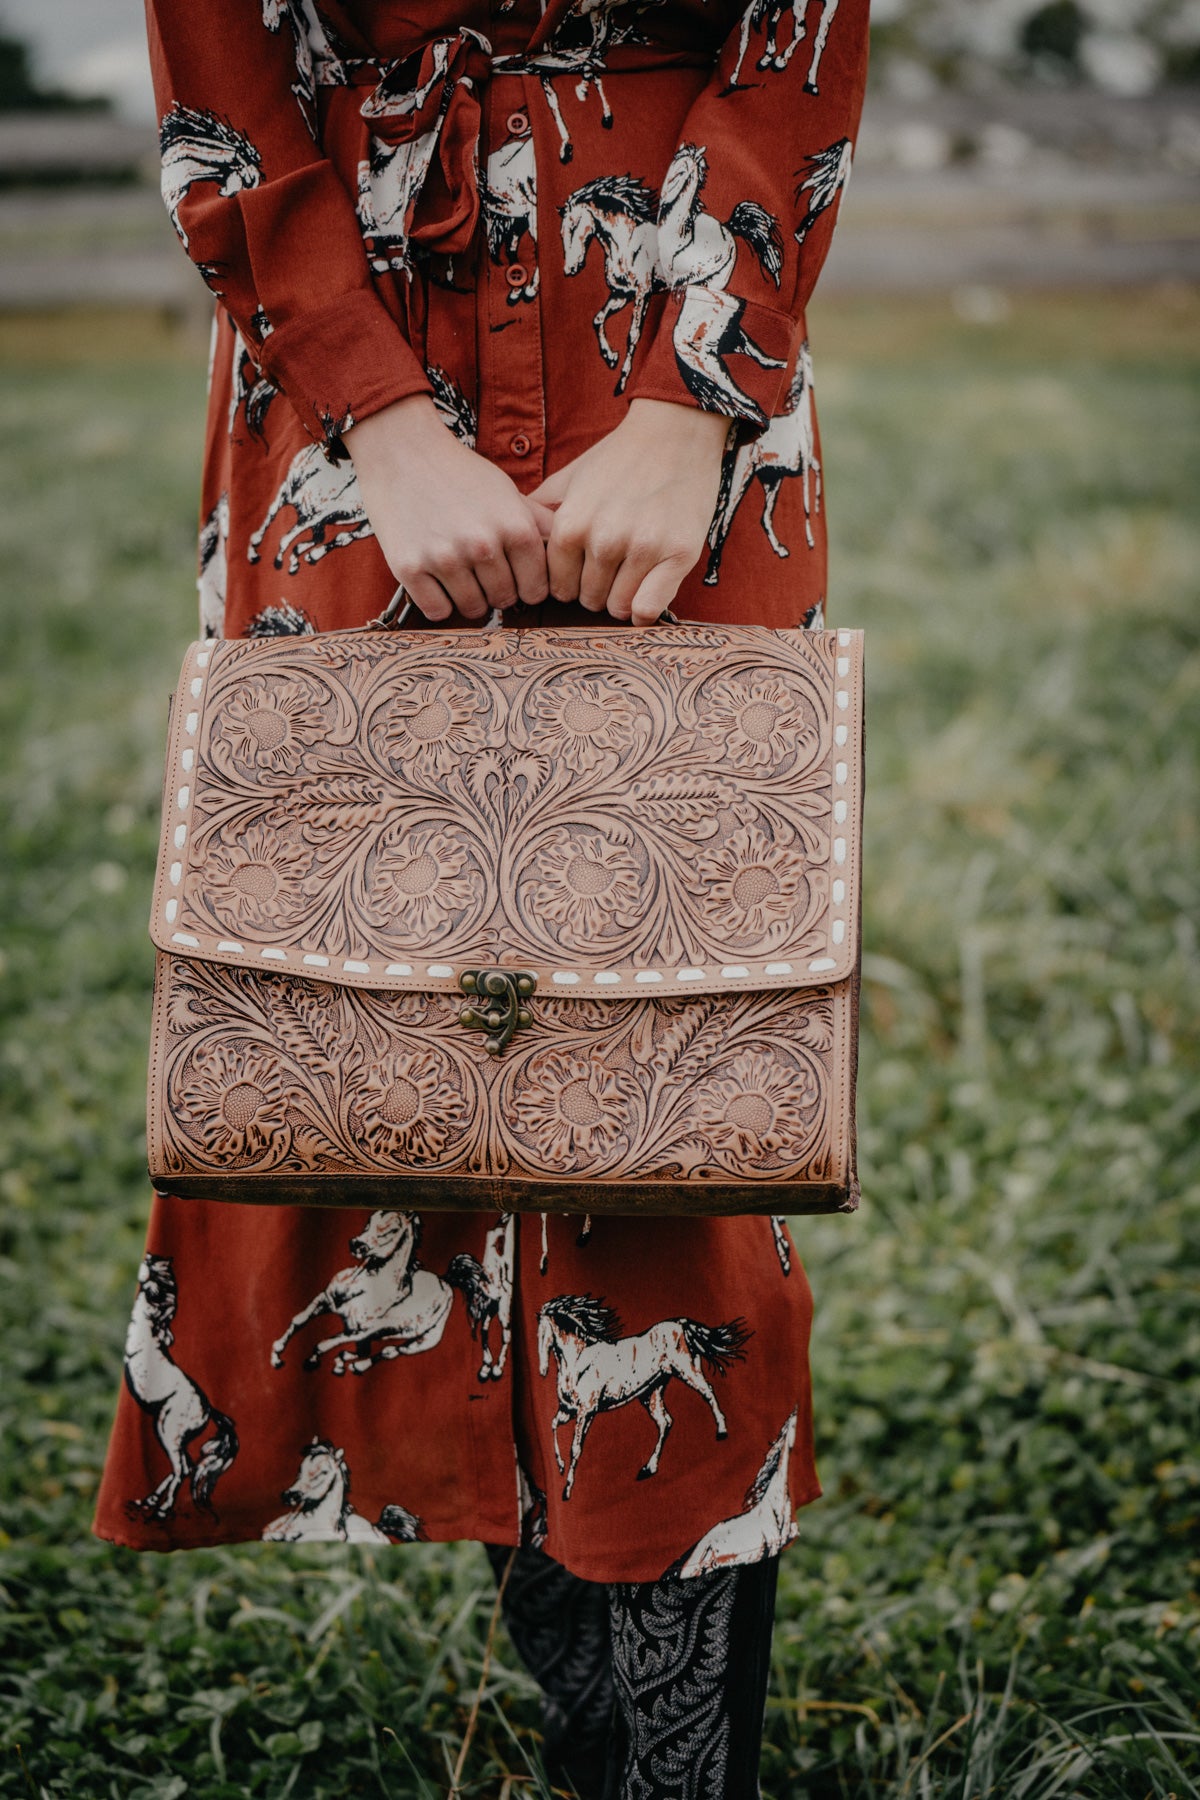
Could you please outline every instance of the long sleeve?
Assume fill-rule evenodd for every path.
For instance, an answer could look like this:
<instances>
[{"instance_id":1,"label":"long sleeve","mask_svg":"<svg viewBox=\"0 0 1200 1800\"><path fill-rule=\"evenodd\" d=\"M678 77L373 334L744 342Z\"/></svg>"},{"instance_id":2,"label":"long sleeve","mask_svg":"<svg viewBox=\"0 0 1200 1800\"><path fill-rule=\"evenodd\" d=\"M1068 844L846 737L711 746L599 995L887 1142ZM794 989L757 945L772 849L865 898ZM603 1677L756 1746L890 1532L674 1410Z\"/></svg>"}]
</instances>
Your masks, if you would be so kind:
<instances>
[{"instance_id":1,"label":"long sleeve","mask_svg":"<svg viewBox=\"0 0 1200 1800\"><path fill-rule=\"evenodd\" d=\"M373 283L351 194L316 141L312 45L282 0L146 0L148 36L159 119L163 198L183 246L239 329L255 362L288 399L309 434L337 453L339 431L407 394L433 391L425 370Z\"/></svg>"},{"instance_id":2,"label":"long sleeve","mask_svg":"<svg viewBox=\"0 0 1200 1800\"><path fill-rule=\"evenodd\" d=\"M661 191L658 215L661 288L651 301L624 394L680 402L738 417L743 437L754 437L783 407L804 312L828 250L849 171L866 88L870 0L799 0L794 11L751 0L723 41L712 75L688 109Z\"/></svg>"}]
</instances>

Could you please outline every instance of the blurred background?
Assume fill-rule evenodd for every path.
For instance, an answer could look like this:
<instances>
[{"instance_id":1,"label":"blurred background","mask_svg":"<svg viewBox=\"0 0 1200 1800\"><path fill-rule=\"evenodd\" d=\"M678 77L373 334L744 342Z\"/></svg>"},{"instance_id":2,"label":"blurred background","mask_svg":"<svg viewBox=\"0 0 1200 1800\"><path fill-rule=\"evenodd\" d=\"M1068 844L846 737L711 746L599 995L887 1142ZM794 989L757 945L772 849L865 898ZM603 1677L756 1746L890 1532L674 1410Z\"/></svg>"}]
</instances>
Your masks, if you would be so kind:
<instances>
[{"instance_id":1,"label":"blurred background","mask_svg":"<svg viewBox=\"0 0 1200 1800\"><path fill-rule=\"evenodd\" d=\"M851 180L809 320L831 541L830 618L868 631L868 743L860 1138L864 1203L857 1217L792 1221L817 1300L814 1370L822 1498L784 1560L762 1786L770 1800L1189 1800L1200 1798L1200 582L1200 0L874 0L871 78ZM477 1546L244 1545L160 1558L98 1544L88 1530L145 1230L144 1073L152 958L147 931L168 691L196 626L195 547L209 299L161 209L139 0L0 0L0 1786L20 1800L325 1800L446 1795L480 1675L493 1589ZM502 1639L459 1792L486 1800L550 1800L538 1759L534 1692Z\"/></svg>"},{"instance_id":2,"label":"blurred background","mask_svg":"<svg viewBox=\"0 0 1200 1800\"><path fill-rule=\"evenodd\" d=\"M853 206L845 205L821 293L948 289L967 314L1004 304L982 287L1196 277L1200 262L1200 0L873 0L872 94L856 150ZM157 196L153 108L138 0L4 0L0 25L0 307L41 307L86 300L204 311L206 294L177 250Z\"/></svg>"}]
</instances>

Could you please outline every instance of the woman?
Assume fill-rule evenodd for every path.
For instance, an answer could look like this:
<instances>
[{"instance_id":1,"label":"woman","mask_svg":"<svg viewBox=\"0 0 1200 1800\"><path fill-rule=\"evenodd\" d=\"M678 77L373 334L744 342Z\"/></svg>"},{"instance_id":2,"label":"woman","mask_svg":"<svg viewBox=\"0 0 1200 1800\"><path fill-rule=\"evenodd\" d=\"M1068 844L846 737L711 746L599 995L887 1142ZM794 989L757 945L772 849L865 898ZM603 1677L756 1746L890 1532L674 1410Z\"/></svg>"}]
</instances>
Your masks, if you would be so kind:
<instances>
[{"instance_id":1,"label":"woman","mask_svg":"<svg viewBox=\"0 0 1200 1800\"><path fill-rule=\"evenodd\" d=\"M786 627L823 625L827 546L805 308L830 241L863 101L869 0L669 0L645 5L519 0L469 11L455 1L324 0L147 0L166 201L183 244L218 298L210 372L199 581L205 635L303 634L365 623L402 583L427 622L653 623L668 606L685 618ZM796 1536L795 1510L816 1497L807 1359L812 1297L782 1219L625 1219L248 1207L156 1196L129 1329L125 1373L93 1529L111 1542L161 1550L235 1541L480 1539L503 1574L506 1621L546 1694L547 1758L585 1794L754 1796L779 1551ZM685 1366L605 1403L582 1423L572 1368L639 1354L636 1337L677 1321L689 1347ZM563 758L607 729L604 711L585 697L547 725L549 749ZM770 1126L771 1097L749 1086L727 1094L721 1127L751 1142ZM748 753L770 723L770 696L745 694L729 725ZM454 719L432 682L419 729L452 744ZM402 1125L407 1088L399 1075L380 1102L381 1129ZM587 1072L573 1087L574 1128L596 1127ZM249 902L273 876L249 848L243 874ZM270 755L279 718L248 719ZM574 1422L576 1446L564 1481L562 1432ZM247 1104L243 1084L223 1097L227 1116Z\"/></svg>"}]
</instances>

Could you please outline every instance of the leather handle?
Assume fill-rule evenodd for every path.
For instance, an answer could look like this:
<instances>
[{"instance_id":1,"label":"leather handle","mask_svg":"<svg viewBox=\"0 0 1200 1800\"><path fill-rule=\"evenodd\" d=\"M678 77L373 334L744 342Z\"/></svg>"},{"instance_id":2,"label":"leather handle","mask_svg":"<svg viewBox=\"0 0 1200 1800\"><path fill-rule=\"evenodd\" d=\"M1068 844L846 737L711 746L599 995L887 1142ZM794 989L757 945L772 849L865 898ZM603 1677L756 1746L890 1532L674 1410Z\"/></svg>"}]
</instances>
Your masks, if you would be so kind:
<instances>
[{"instance_id":1,"label":"leather handle","mask_svg":"<svg viewBox=\"0 0 1200 1800\"><path fill-rule=\"evenodd\" d=\"M406 591L401 584L396 590L384 611L375 619L369 622L365 628L369 630L400 630L404 627L415 608L415 603L412 598L406 596ZM670 609L666 609L655 622L676 625L682 623ZM499 610L493 607L489 625L499 625L501 616Z\"/></svg>"},{"instance_id":2,"label":"leather handle","mask_svg":"<svg viewBox=\"0 0 1200 1800\"><path fill-rule=\"evenodd\" d=\"M410 597L406 597L406 591L402 585L397 587L387 606L378 617L368 622L365 628L369 630L401 629L414 609L415 603Z\"/></svg>"}]
</instances>

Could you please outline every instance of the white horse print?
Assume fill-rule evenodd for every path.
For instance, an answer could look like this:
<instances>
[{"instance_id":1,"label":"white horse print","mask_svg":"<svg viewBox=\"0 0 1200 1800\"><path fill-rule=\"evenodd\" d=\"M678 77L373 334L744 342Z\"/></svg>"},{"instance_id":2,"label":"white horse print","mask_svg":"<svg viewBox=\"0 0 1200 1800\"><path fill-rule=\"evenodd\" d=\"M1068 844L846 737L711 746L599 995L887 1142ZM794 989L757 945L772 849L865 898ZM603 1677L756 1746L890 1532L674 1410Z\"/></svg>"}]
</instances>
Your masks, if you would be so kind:
<instances>
[{"instance_id":1,"label":"white horse print","mask_svg":"<svg viewBox=\"0 0 1200 1800\"><path fill-rule=\"evenodd\" d=\"M323 83L338 84L346 79L345 65L333 50L323 23L312 0L262 0L262 16L264 27L273 34L278 32L285 18L292 35L297 76L290 86L310 133L317 139L317 87Z\"/></svg>"},{"instance_id":2,"label":"white horse print","mask_svg":"<svg viewBox=\"0 0 1200 1800\"><path fill-rule=\"evenodd\" d=\"M609 369L622 365L614 393L622 393L640 337L650 296L665 287L659 262L658 200L653 190L632 174L601 176L576 189L560 207L565 275L577 275L584 267L590 245L595 240L601 247L609 298L593 321L600 352ZM623 361L608 340L604 326L613 315L629 307L633 307Z\"/></svg>"},{"instance_id":3,"label":"white horse print","mask_svg":"<svg viewBox=\"0 0 1200 1800\"><path fill-rule=\"evenodd\" d=\"M278 516L290 508L296 519L291 528L282 532L273 567L281 570L286 556L289 575L295 575L303 562L313 566L330 552L373 533L362 503L352 462L331 463L321 443L311 443L297 452L264 520L249 542L247 554L249 562L257 564L266 534Z\"/></svg>"},{"instance_id":4,"label":"white horse print","mask_svg":"<svg viewBox=\"0 0 1200 1800\"><path fill-rule=\"evenodd\" d=\"M233 437L240 409L249 434L260 443L264 442L264 428L269 407L279 391L256 363L240 333L235 331L228 430Z\"/></svg>"},{"instance_id":5,"label":"white horse print","mask_svg":"<svg viewBox=\"0 0 1200 1800\"><path fill-rule=\"evenodd\" d=\"M775 1247L784 1277L791 1274L791 1247L785 1225L785 1215L772 1215L770 1219Z\"/></svg>"},{"instance_id":6,"label":"white horse print","mask_svg":"<svg viewBox=\"0 0 1200 1800\"><path fill-rule=\"evenodd\" d=\"M602 82L607 45L633 36L632 27L616 27L607 9L607 0L597 4L585 0L573 10L588 19L592 37L585 43L574 46L546 42L532 57L520 59L530 74L536 74L559 134L560 143L559 158L564 165L573 158L573 144L563 118L553 77L577 74L579 78L574 87L575 98L582 104L586 102L589 86L594 86L601 105L601 127L610 130L613 125L613 113Z\"/></svg>"},{"instance_id":7,"label":"white horse print","mask_svg":"<svg viewBox=\"0 0 1200 1800\"><path fill-rule=\"evenodd\" d=\"M544 1544L548 1533L546 1495L532 1480L518 1459L517 1468L518 1502L520 1513L520 1541L523 1547L541 1548Z\"/></svg>"},{"instance_id":8,"label":"white horse print","mask_svg":"<svg viewBox=\"0 0 1200 1800\"><path fill-rule=\"evenodd\" d=\"M407 229L407 211L420 192L431 164L437 140L437 131L431 131L395 147L372 135L367 159L358 164L356 211L370 265L374 272L409 271L411 259Z\"/></svg>"},{"instance_id":9,"label":"white horse print","mask_svg":"<svg viewBox=\"0 0 1200 1800\"><path fill-rule=\"evenodd\" d=\"M306 1358L303 1368L313 1370L330 1351L337 1351L331 1368L334 1375L363 1374L380 1362L432 1350L441 1342L456 1288L465 1292L470 1312L479 1320L501 1317L503 1304L500 1289L504 1279L500 1256L494 1259L491 1273L465 1252L453 1258L444 1280L420 1265L417 1255L421 1234L421 1218L416 1213L375 1211L361 1232L348 1242L356 1263L336 1274L327 1286L295 1317L272 1347L271 1366L280 1369L289 1340L313 1319L329 1314L340 1316L344 1330L317 1343ZM485 1339L485 1366L491 1371L491 1354Z\"/></svg>"},{"instance_id":10,"label":"white horse print","mask_svg":"<svg viewBox=\"0 0 1200 1800\"><path fill-rule=\"evenodd\" d=\"M570 1498L582 1446L597 1415L637 1401L645 1406L659 1433L654 1449L638 1472L637 1480L653 1476L658 1468L664 1443L673 1421L664 1401L664 1390L674 1377L705 1399L713 1414L719 1440L727 1437L727 1422L702 1364L724 1376L732 1360L744 1360L742 1348L752 1334L741 1318L711 1327L686 1317L664 1321L639 1334L622 1337L616 1311L592 1295L561 1295L547 1302L539 1309L538 1352L540 1374L546 1377L552 1356L556 1363L558 1408L550 1428L558 1470L566 1475L563 1500ZM560 1425L574 1422L574 1433L569 1462L565 1466L557 1439Z\"/></svg>"},{"instance_id":11,"label":"white horse print","mask_svg":"<svg viewBox=\"0 0 1200 1800\"><path fill-rule=\"evenodd\" d=\"M540 1223L540 1245L539 1274L544 1276L547 1272L549 1255L548 1238L548 1213L543 1211L539 1213ZM578 1248L585 1248L590 1239L593 1227L592 1215L586 1213L575 1241ZM564 1217L578 1216L569 1214Z\"/></svg>"},{"instance_id":12,"label":"white horse print","mask_svg":"<svg viewBox=\"0 0 1200 1800\"><path fill-rule=\"evenodd\" d=\"M821 471L815 448L811 357L807 339L800 348L785 407L756 438L725 452L718 497L708 535L709 555L703 579L708 586L717 584L724 546L738 508L755 479L763 490L761 525L776 555L785 559L791 553L775 533L773 519L783 480L799 476L804 507L807 545L811 550L816 545L811 520L821 501Z\"/></svg>"},{"instance_id":13,"label":"white horse print","mask_svg":"<svg viewBox=\"0 0 1200 1800\"><path fill-rule=\"evenodd\" d=\"M197 584L202 638L223 636L227 585L227 550L230 519L228 492L221 494L212 511L204 521L200 529Z\"/></svg>"},{"instance_id":14,"label":"white horse print","mask_svg":"<svg viewBox=\"0 0 1200 1800\"><path fill-rule=\"evenodd\" d=\"M474 408L461 387L439 365L429 365L425 370L433 388L433 402L444 423L458 439L473 449L476 443L477 431L477 416Z\"/></svg>"},{"instance_id":15,"label":"white horse print","mask_svg":"<svg viewBox=\"0 0 1200 1800\"><path fill-rule=\"evenodd\" d=\"M314 635L315 629L312 620L303 609L292 606L282 598L279 603L261 608L251 617L246 634L250 639L261 639L270 637Z\"/></svg>"},{"instance_id":16,"label":"white horse print","mask_svg":"<svg viewBox=\"0 0 1200 1800\"><path fill-rule=\"evenodd\" d=\"M852 166L853 144L849 138L843 138L805 158L805 167L808 172L795 189L795 197L798 202L806 192L809 196L806 213L794 233L797 242L802 245L814 223L832 204L838 193L848 182Z\"/></svg>"},{"instance_id":17,"label":"white horse print","mask_svg":"<svg viewBox=\"0 0 1200 1800\"><path fill-rule=\"evenodd\" d=\"M211 112L192 109L175 102L163 117L160 128L161 192L173 225L185 249L190 249L190 241L178 211L190 188L199 183L215 183L222 198L260 185L262 170L261 156L255 146L241 133Z\"/></svg>"},{"instance_id":18,"label":"white horse print","mask_svg":"<svg viewBox=\"0 0 1200 1800\"><path fill-rule=\"evenodd\" d=\"M428 81L406 88L401 79L402 66L410 59L404 58L374 89L360 108L361 116L369 123L377 119L406 116L424 106L430 95L441 84L445 84L455 43L448 37L439 37L431 41L432 67ZM484 54L491 56L491 45L486 36L469 27L463 27L457 35L460 40L471 39ZM449 101L447 94L440 110L445 111ZM471 80L460 76L460 80Z\"/></svg>"},{"instance_id":19,"label":"white horse print","mask_svg":"<svg viewBox=\"0 0 1200 1800\"><path fill-rule=\"evenodd\" d=\"M748 49L751 33L765 26L767 33L766 45L755 66L759 70L772 69L778 71L785 69L806 35L806 17L812 0L751 0L742 16L741 35L738 58L725 92L754 84L740 83L738 78ZM819 66L839 0L819 0L821 13L813 43L813 52L804 86L804 92L815 95L819 92L817 81ZM792 18L792 36L782 52L778 49L777 36L780 23L788 12Z\"/></svg>"},{"instance_id":20,"label":"white horse print","mask_svg":"<svg viewBox=\"0 0 1200 1800\"><path fill-rule=\"evenodd\" d=\"M709 172L705 148L687 142L677 148L664 178L659 206L659 250L665 277L670 287L699 284L723 291L735 269L738 236L752 248L765 275L778 287L783 260L781 235L776 217L752 200L739 201L725 223L702 209L701 194Z\"/></svg>"},{"instance_id":21,"label":"white horse print","mask_svg":"<svg viewBox=\"0 0 1200 1800\"><path fill-rule=\"evenodd\" d=\"M741 324L746 301L725 291L735 269L739 237L751 247L764 274L778 286L783 263L782 241L776 217L752 200L739 201L725 223L702 210L700 196L709 171L704 148L687 142L677 149L663 183L658 220L659 253L667 286L682 289L682 302L672 335L681 376L702 406L763 424L762 408L739 388L724 363L729 354L743 353L763 367L783 367L786 359L769 356L754 343Z\"/></svg>"},{"instance_id":22,"label":"white horse print","mask_svg":"<svg viewBox=\"0 0 1200 1800\"><path fill-rule=\"evenodd\" d=\"M302 1452L299 1470L292 1484L280 1494L287 1511L269 1523L261 1534L266 1542L331 1541L370 1543L415 1542L422 1536L420 1518L395 1503L384 1507L376 1524L354 1510L349 1500L350 1474L343 1450L315 1435Z\"/></svg>"},{"instance_id":23,"label":"white horse print","mask_svg":"<svg viewBox=\"0 0 1200 1800\"><path fill-rule=\"evenodd\" d=\"M239 1448L234 1422L211 1404L197 1382L176 1365L171 1354L178 1290L171 1258L146 1253L139 1267L137 1293L126 1337L124 1357L124 1378L135 1401L151 1416L157 1438L169 1461L168 1474L146 1498L126 1502L129 1515L162 1522L172 1517L180 1487L188 1480L194 1505L211 1513L211 1499L217 1480L232 1465ZM209 1426L213 1433L192 1462L187 1451Z\"/></svg>"},{"instance_id":24,"label":"white horse print","mask_svg":"<svg viewBox=\"0 0 1200 1800\"><path fill-rule=\"evenodd\" d=\"M446 1280L464 1291L473 1336L479 1334L483 1359L478 1374L479 1380L498 1379L503 1375L511 1343L511 1321L515 1259L515 1230L513 1213L503 1213L497 1225L486 1234L482 1264L467 1253L456 1254L447 1269ZM490 1328L494 1322L500 1336L499 1354L493 1354L490 1342Z\"/></svg>"},{"instance_id":25,"label":"white horse print","mask_svg":"<svg viewBox=\"0 0 1200 1800\"><path fill-rule=\"evenodd\" d=\"M376 272L409 271L411 263L407 226L408 209L420 192L435 153L440 125L449 105L454 84L447 82L452 45L448 38L433 40L431 73L425 82L414 87L402 85L402 63L383 79L363 103L359 111L366 123L408 116L423 107L431 94L441 85L437 121L429 130L397 146L371 133L367 159L358 164L356 211L371 266ZM473 39L483 51L490 52L489 40L468 27L458 35Z\"/></svg>"},{"instance_id":26,"label":"white horse print","mask_svg":"<svg viewBox=\"0 0 1200 1800\"><path fill-rule=\"evenodd\" d=\"M736 1563L748 1563L779 1554L798 1532L792 1513L788 1476L790 1456L795 1444L798 1411L794 1409L769 1451L746 1495L742 1512L713 1526L686 1557L673 1565L669 1573L686 1579Z\"/></svg>"},{"instance_id":27,"label":"white horse print","mask_svg":"<svg viewBox=\"0 0 1200 1800\"><path fill-rule=\"evenodd\" d=\"M537 250L537 192L535 152L532 135L527 135L507 142L488 156L485 177L480 183L480 201L490 258L494 264L517 261L522 237L528 234ZM529 280L522 285L509 287L507 299L510 306L533 300L538 292L539 268L535 263Z\"/></svg>"}]
</instances>

